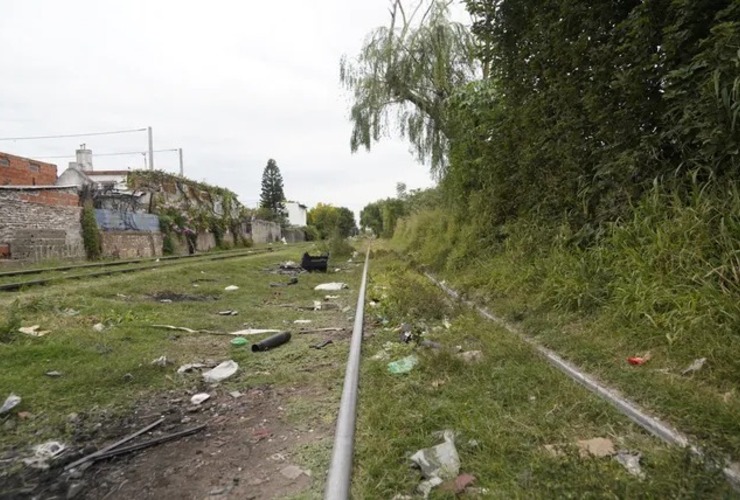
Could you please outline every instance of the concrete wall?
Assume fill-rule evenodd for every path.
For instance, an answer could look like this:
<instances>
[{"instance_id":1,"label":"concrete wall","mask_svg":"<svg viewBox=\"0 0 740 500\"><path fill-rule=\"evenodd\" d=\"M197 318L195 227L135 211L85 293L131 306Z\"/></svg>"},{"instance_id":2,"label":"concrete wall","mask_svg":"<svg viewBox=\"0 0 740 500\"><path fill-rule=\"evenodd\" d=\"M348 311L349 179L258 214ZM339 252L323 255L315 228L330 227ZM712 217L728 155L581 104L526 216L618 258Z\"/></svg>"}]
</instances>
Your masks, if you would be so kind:
<instances>
[{"instance_id":1,"label":"concrete wall","mask_svg":"<svg viewBox=\"0 0 740 500\"><path fill-rule=\"evenodd\" d=\"M257 244L260 243L267 243L280 241L282 237L280 225L276 223L262 220L252 220L251 225L251 237L253 242Z\"/></svg>"},{"instance_id":2,"label":"concrete wall","mask_svg":"<svg viewBox=\"0 0 740 500\"><path fill-rule=\"evenodd\" d=\"M9 253L11 259L39 260L49 258L76 258L85 256L81 232L80 218L82 208L78 206L53 206L25 201L22 192L0 190L0 246L7 249L0 253Z\"/></svg>"},{"instance_id":3,"label":"concrete wall","mask_svg":"<svg viewBox=\"0 0 740 500\"><path fill-rule=\"evenodd\" d=\"M286 240L287 243L291 243L304 242L305 240L305 230L298 228L287 228L282 230L282 235Z\"/></svg>"},{"instance_id":4,"label":"concrete wall","mask_svg":"<svg viewBox=\"0 0 740 500\"><path fill-rule=\"evenodd\" d=\"M303 205L296 202L286 202L285 206L287 213L288 223L293 226L301 227L305 227L307 224L307 207Z\"/></svg>"},{"instance_id":5,"label":"concrete wall","mask_svg":"<svg viewBox=\"0 0 740 500\"><path fill-rule=\"evenodd\" d=\"M162 255L162 233L127 231L103 231L101 234L103 256L123 259L127 259L143 257L156 257Z\"/></svg>"},{"instance_id":6,"label":"concrete wall","mask_svg":"<svg viewBox=\"0 0 740 500\"><path fill-rule=\"evenodd\" d=\"M26 186L37 185L54 185L57 178L57 169L56 165L38 161L5 153L0 153L0 185L22 185Z\"/></svg>"}]
</instances>

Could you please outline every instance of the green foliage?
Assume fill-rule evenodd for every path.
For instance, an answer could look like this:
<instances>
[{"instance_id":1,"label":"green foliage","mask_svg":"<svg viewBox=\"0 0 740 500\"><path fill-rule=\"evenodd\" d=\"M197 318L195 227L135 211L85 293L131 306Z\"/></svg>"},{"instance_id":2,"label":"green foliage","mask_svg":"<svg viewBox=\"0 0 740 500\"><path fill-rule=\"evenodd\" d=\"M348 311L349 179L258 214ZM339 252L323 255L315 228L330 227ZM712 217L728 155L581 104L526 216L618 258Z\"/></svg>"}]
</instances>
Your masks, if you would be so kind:
<instances>
[{"instance_id":1,"label":"green foliage","mask_svg":"<svg viewBox=\"0 0 740 500\"><path fill-rule=\"evenodd\" d=\"M18 330L21 326L21 316L19 313L19 304L16 299L7 310L5 319L0 325L0 343L10 343L18 334Z\"/></svg>"},{"instance_id":2,"label":"green foliage","mask_svg":"<svg viewBox=\"0 0 740 500\"><path fill-rule=\"evenodd\" d=\"M285 205L285 197L283 189L283 179L277 164L274 159L269 159L267 164L263 172L260 200L260 216L265 220L284 223L286 218Z\"/></svg>"},{"instance_id":3,"label":"green foliage","mask_svg":"<svg viewBox=\"0 0 740 500\"><path fill-rule=\"evenodd\" d=\"M387 238L393 236L397 223L401 217L426 209L433 209L439 206L442 201L441 191L434 188L422 190L418 189L413 189L407 192L405 184L397 183L397 198L389 198L370 203L363 208L360 214L361 227L366 230L370 229L377 236Z\"/></svg>"},{"instance_id":4,"label":"green foliage","mask_svg":"<svg viewBox=\"0 0 740 500\"><path fill-rule=\"evenodd\" d=\"M345 207L335 207L329 204L318 203L315 207L308 211L307 218L309 227L311 227L311 236L317 236L317 239L327 239L337 234L342 238L348 237L356 233L357 229L353 212Z\"/></svg>"},{"instance_id":5,"label":"green foliage","mask_svg":"<svg viewBox=\"0 0 740 500\"><path fill-rule=\"evenodd\" d=\"M102 245L100 232L95 217L92 201L88 201L84 204L81 216L81 225L82 229L83 243L88 260L98 260L102 254Z\"/></svg>"},{"instance_id":6,"label":"green foliage","mask_svg":"<svg viewBox=\"0 0 740 500\"><path fill-rule=\"evenodd\" d=\"M171 234L169 233L164 233L163 238L163 246L162 250L164 255L173 255L175 252L175 245Z\"/></svg>"},{"instance_id":7,"label":"green foliage","mask_svg":"<svg viewBox=\"0 0 740 500\"><path fill-rule=\"evenodd\" d=\"M347 240L338 233L334 233L330 238L320 241L316 249L321 253L330 255L331 257L339 259L351 256L355 249Z\"/></svg>"},{"instance_id":8,"label":"green foliage","mask_svg":"<svg viewBox=\"0 0 740 500\"><path fill-rule=\"evenodd\" d=\"M372 143L378 141L392 129L410 142L414 152L421 161L429 161L434 172L443 172L446 165L447 153L447 112L448 100L457 87L474 78L478 66L474 57L474 45L469 32L462 24L450 22L448 10L449 1L440 0L420 3L407 15L400 0L395 0L392 4L390 25L376 29L368 37L356 61L343 56L340 66L340 78L343 85L352 92L351 119L353 123L351 146L353 152L362 147L369 150Z\"/></svg>"}]
</instances>

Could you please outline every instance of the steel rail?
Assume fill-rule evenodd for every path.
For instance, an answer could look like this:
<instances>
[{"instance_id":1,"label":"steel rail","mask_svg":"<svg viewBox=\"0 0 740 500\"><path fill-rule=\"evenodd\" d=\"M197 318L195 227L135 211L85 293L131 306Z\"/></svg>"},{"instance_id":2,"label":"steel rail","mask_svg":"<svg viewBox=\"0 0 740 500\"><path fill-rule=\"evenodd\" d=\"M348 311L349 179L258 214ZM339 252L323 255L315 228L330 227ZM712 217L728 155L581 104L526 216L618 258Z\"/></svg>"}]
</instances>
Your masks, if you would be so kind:
<instances>
[{"instance_id":1,"label":"steel rail","mask_svg":"<svg viewBox=\"0 0 740 500\"><path fill-rule=\"evenodd\" d=\"M78 264L68 264L60 266L52 267L29 269L24 269L13 271L6 271L0 272L0 278L25 275L38 274L49 272L59 272L78 269L101 267L109 267L148 262L152 262L185 259L194 259L203 258L209 256L241 253L245 250L230 250L225 251L201 254L152 257L88 263Z\"/></svg>"},{"instance_id":2,"label":"steel rail","mask_svg":"<svg viewBox=\"0 0 740 500\"><path fill-rule=\"evenodd\" d=\"M735 490L740 491L740 473L728 463L718 464L709 459L701 448L693 444L686 436L676 429L645 411L637 404L623 397L615 390L603 384L590 375L585 373L553 351L545 347L535 340L503 319L493 314L485 308L471 301L465 299L456 291L444 283L439 281L429 273L425 273L426 277L451 297L460 301L474 309L482 316L517 336L532 347L551 364L572 379L611 404L621 413L651 434L669 444L676 445L683 448L688 448L693 455L705 461L709 460L708 465L719 466L728 482Z\"/></svg>"},{"instance_id":3,"label":"steel rail","mask_svg":"<svg viewBox=\"0 0 740 500\"><path fill-rule=\"evenodd\" d=\"M164 268L191 263L204 262L210 262L235 258L257 255L269 252L269 248L264 250L254 250L241 253L222 255L215 254L206 258L205 257L192 261L180 261L160 263L156 265L148 265L129 268L120 268L82 274L63 276L57 276L49 278L25 281L12 283L0 284L0 291L8 291L6 292L18 291L26 287L46 285L74 279L83 279L120 274L129 273L146 270Z\"/></svg>"},{"instance_id":4,"label":"steel rail","mask_svg":"<svg viewBox=\"0 0 740 500\"><path fill-rule=\"evenodd\" d=\"M369 261L369 248L366 256L358 298L354 323L342 394L337 421L331 463L324 493L325 500L345 500L349 498L353 454L359 374L359 366L363 333L364 309L364 301Z\"/></svg>"}]
</instances>

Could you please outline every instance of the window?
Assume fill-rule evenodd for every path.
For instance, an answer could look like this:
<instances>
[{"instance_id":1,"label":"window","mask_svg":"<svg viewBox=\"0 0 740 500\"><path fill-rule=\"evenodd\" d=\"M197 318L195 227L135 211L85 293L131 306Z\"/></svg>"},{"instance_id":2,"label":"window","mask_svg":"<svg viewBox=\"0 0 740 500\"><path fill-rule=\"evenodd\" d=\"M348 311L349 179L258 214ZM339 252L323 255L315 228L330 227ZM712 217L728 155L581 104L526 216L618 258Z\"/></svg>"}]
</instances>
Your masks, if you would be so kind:
<instances>
[{"instance_id":1,"label":"window","mask_svg":"<svg viewBox=\"0 0 740 500\"><path fill-rule=\"evenodd\" d=\"M29 163L29 170L32 172L39 172L40 168L41 167L37 164L33 163Z\"/></svg>"},{"instance_id":2,"label":"window","mask_svg":"<svg viewBox=\"0 0 740 500\"><path fill-rule=\"evenodd\" d=\"M10 162L9 163L9 159L6 157L0 157L0 167L8 167Z\"/></svg>"}]
</instances>

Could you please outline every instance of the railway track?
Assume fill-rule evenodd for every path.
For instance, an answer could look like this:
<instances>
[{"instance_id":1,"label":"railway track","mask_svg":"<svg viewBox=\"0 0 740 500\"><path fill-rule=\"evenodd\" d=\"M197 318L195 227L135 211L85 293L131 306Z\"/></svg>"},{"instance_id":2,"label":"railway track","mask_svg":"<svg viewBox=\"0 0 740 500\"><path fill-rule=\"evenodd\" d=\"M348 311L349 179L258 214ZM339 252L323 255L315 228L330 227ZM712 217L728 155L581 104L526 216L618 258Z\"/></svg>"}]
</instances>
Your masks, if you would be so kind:
<instances>
[{"instance_id":1,"label":"railway track","mask_svg":"<svg viewBox=\"0 0 740 500\"><path fill-rule=\"evenodd\" d=\"M40 278L4 283L0 283L0 291L9 292L18 291L28 287L40 286L59 283L64 281L122 274L195 262L210 262L261 254L273 251L270 249L258 249L254 250L241 250L209 254L163 257L156 259L138 259L100 263L70 265L55 267L6 272L0 273L0 279L19 276L40 275ZM43 278L43 274L56 273L65 273L69 271L84 270L97 269L93 271L79 274L61 274Z\"/></svg>"}]
</instances>

